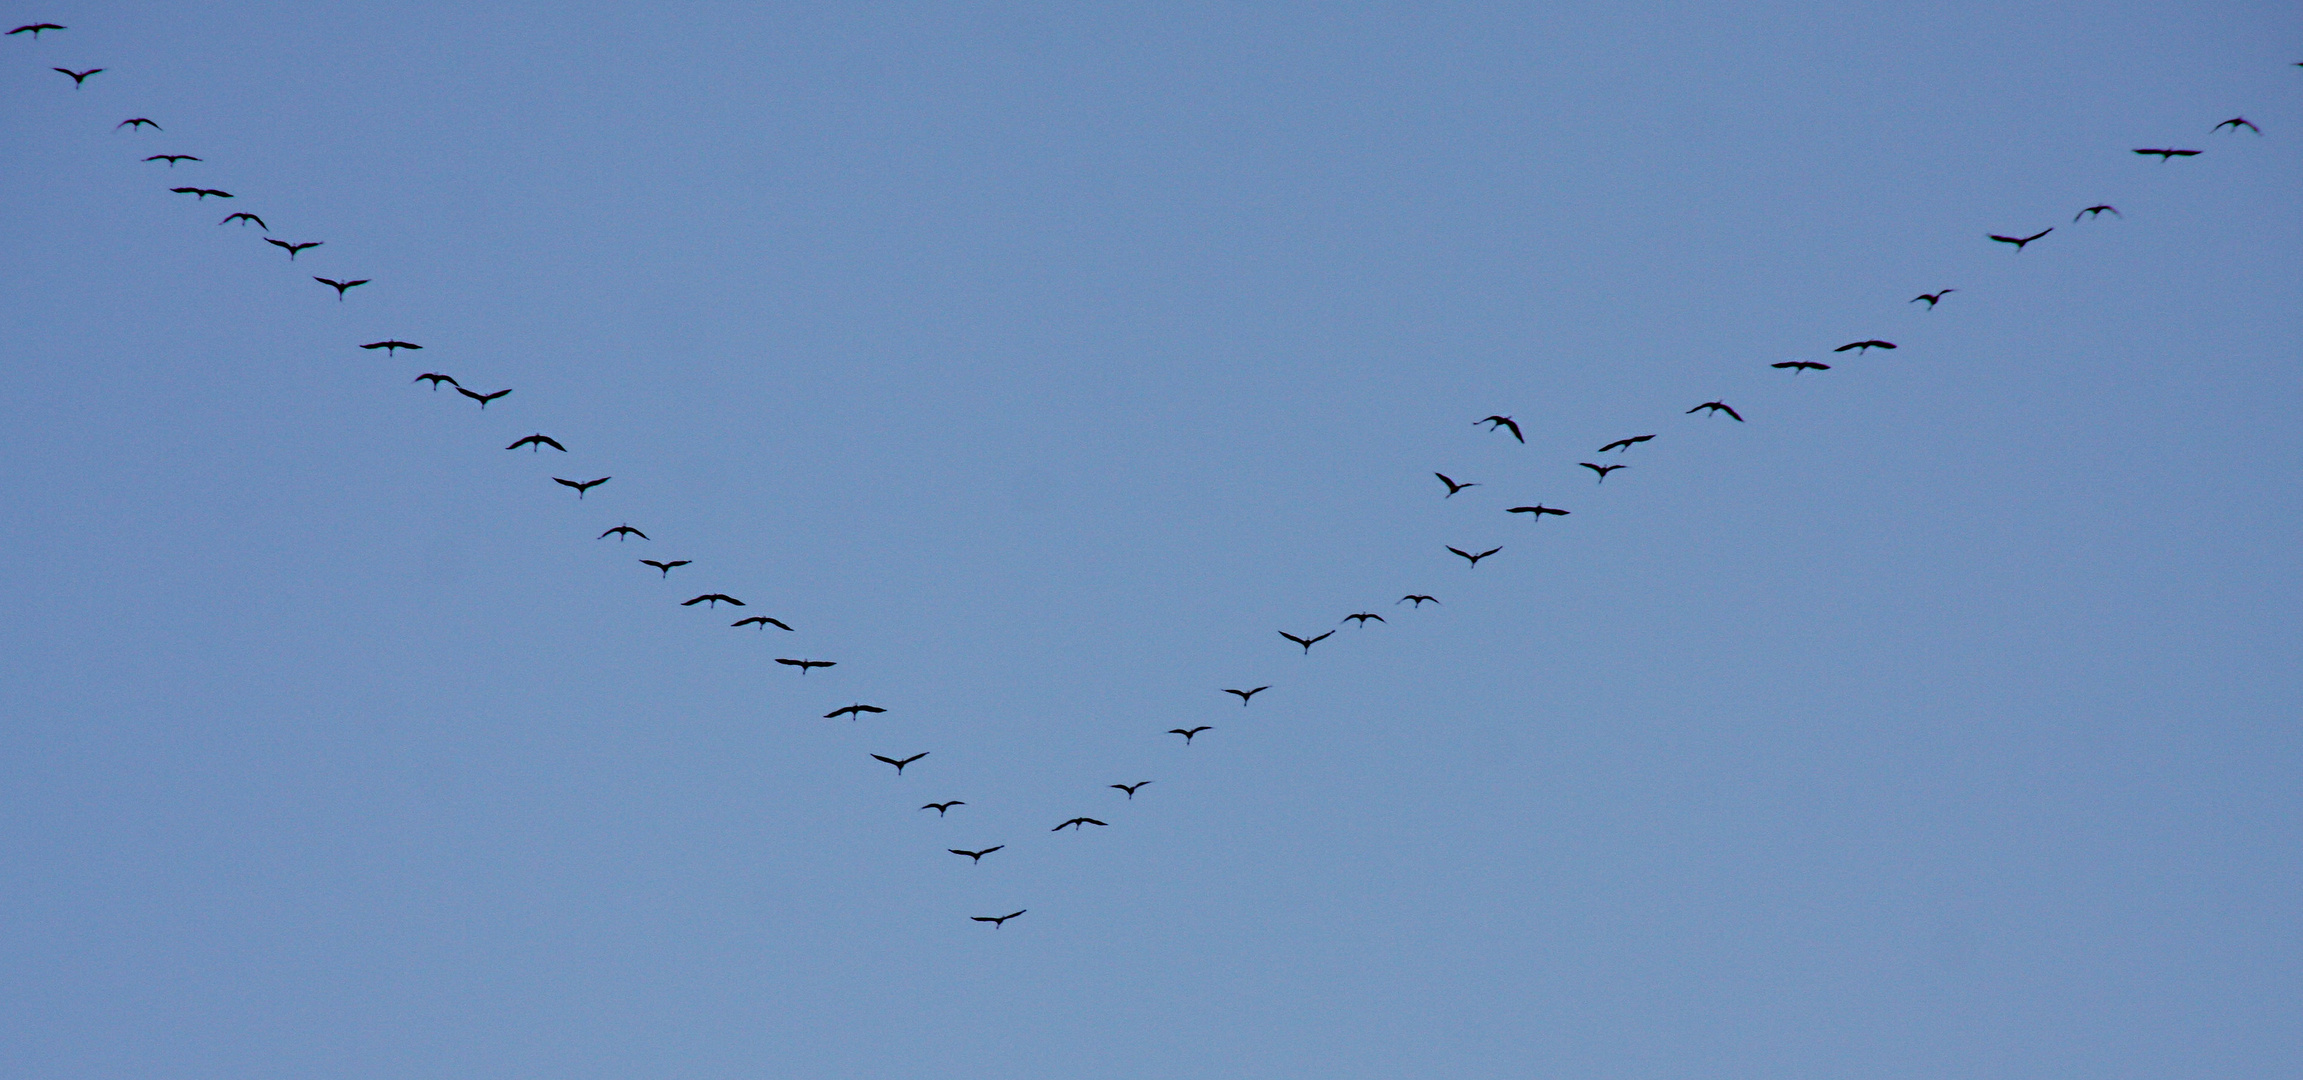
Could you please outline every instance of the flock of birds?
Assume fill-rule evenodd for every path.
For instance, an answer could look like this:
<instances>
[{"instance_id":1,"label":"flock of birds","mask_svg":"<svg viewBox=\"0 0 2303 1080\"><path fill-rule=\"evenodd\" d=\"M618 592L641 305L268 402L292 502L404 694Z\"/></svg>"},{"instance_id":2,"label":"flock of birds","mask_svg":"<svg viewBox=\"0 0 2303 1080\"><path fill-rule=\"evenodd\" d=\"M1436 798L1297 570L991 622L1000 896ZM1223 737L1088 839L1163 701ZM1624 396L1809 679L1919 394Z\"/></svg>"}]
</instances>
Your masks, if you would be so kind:
<instances>
[{"instance_id":1,"label":"flock of birds","mask_svg":"<svg viewBox=\"0 0 2303 1080\"><path fill-rule=\"evenodd\" d=\"M1617 454L1616 462L1576 462L1596 475L1596 484L1604 485L1610 473L1632 467L1621 459L1659 435L1650 433L1622 437L1599 447L1592 456ZM275 238L263 218L252 212L235 212L224 217L218 225L257 226L265 243L285 251L289 259L324 245L323 241L288 241ZM428 383L435 393L445 384L483 409L513 393L511 388L483 392L466 386L449 374L429 371L414 376L412 383ZM1686 409L1684 414L1744 423L1744 416L1725 401L1711 399ZM1523 446L1527 439L1513 416L1495 413L1472 423L1491 434L1506 433ZM538 455L545 447L566 455L568 447L539 431L512 442L505 450L527 449ZM746 607L745 601L721 592L705 592L679 602L684 607ZM854 701L822 715L826 719L857 719L889 712L886 708ZM1570 517L1571 510L1539 504L1505 507L1504 511L1540 523L1545 516ZM395 357L399 351L420 352L425 346L396 338L360 344L358 348ZM871 752L869 758L893 768L897 777L931 754L920 750L900 757ZM612 475L581 480L550 476L552 482L573 490L578 500L614 479ZM1988 241L2010 245L2016 253L2056 231L2053 226L2022 236L1987 234ZM371 284L371 279L313 276L314 281L332 289L340 303L352 289ZM794 668L800 675L837 666L836 661L797 657L775 657L776 664ZM1838 354L1897 350L1895 343L1873 338L1844 344L1831 351ZM1832 370L1832 364L1798 358L1769 365L1796 375ZM799 631L771 615L754 615L734 621L731 627ZM197 186L169 187L170 193L194 196L196 201L235 199L233 192ZM2156 156L2162 162L2201 155L2200 149L2160 147L2133 149L2135 155ZM1445 548L1472 568L1505 550L1502 544L1475 552L1450 545ZM1336 632L1332 628L1312 636L1278 631L1280 637L1302 649L1304 655ZM164 163L170 170L204 161L201 157L179 153L153 153L142 161ZM2243 128L2259 137L2263 132L2242 115L2214 124L2209 134L2236 133ZM948 847L949 852L979 865L984 857L1007 849L1004 843L975 848ZM667 581L671 571L692 565L692 559L637 559ZM1076 815L1053 826L1052 831L1083 831L1086 826L1110 827L1110 823L1092 816ZM598 539L649 540L647 533L624 522L599 534ZM68 28L45 22L20 26L6 32L7 36L30 35L32 39ZM2116 206L2098 203L2076 212L2072 222L2100 219L2103 214L2124 218ZM54 67L55 71L71 78L76 90L107 69ZM1447 499L1484 483L1458 480L1434 471ZM119 121L114 130L165 132L152 118L138 116ZM1185 748L1215 726L1199 724L1169 729L1164 733L1180 737ZM916 812L935 810L939 820L968 803L957 798L925 803ZM1030 910L1021 908L1004 914L968 916L973 921L999 928ZM1272 685L1261 685L1248 689L1218 688L1218 692L1236 696L1244 709ZM1908 303L1924 303L1930 312L1958 289L1943 288L1913 297ZM1390 606L1412 605L1412 611L1441 601L1429 594L1408 593ZM1129 802L1153 780L1108 784ZM1345 616L1342 622L1389 623L1381 613L1364 611Z\"/></svg>"}]
</instances>

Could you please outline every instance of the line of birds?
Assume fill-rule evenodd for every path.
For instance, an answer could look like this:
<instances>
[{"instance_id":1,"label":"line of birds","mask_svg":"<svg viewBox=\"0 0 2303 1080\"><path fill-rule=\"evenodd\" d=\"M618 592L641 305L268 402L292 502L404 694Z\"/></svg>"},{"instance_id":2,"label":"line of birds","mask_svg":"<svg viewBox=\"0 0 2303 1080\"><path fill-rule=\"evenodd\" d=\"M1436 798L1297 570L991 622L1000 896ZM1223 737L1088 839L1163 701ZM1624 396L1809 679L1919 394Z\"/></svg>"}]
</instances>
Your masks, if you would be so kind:
<instances>
[{"instance_id":1,"label":"line of birds","mask_svg":"<svg viewBox=\"0 0 2303 1080\"><path fill-rule=\"evenodd\" d=\"M251 212L234 212L218 224L257 225L265 242L286 251L291 261L325 242L290 242L273 238L264 219ZM483 409L513 393L511 388L482 393L464 386L450 375L425 371L410 382L428 382L434 393L445 383ZM1493 414L1472 422L1491 433L1508 432L1519 445L1527 444L1525 432L1513 416ZM886 707L854 702L823 714L823 719L857 719L889 713ZM1746 417L1722 400L1710 400L1685 410L1686 416L1700 413L1744 423ZM505 450L527 448L536 453L547 447L564 454L568 447L539 431L512 442ZM682 607L746 606L744 601L724 593L710 591L679 602ZM1300 648L1303 657L1337 632L1332 629L1302 636L1282 629L1277 635ZM932 752L923 750L900 757L871 752L869 758L892 767L898 777ZM1545 516L1570 517L1570 510L1538 504L1506 507L1505 513L1525 515L1538 524ZM1831 351L1863 356L1874 350L1894 351L1897 344L1872 337L1840 346ZM1599 447L1595 454L1624 453L1659 437L1652 433L1622 437ZM794 627L775 617L755 614L729 624L735 628L777 629L796 633ZM1445 549L1472 568L1503 551L1502 544L1475 551L1450 545ZM838 667L837 661L776 656L774 663L796 669L802 677L812 670ZM382 350L390 357L401 351L420 352L425 346L396 338L360 344L361 350ZM2010 245L2018 252L2055 231L2052 226L2025 236L1987 234L1990 241ZM371 279L314 277L315 281L333 288L340 304L352 288L371 284ZM1810 371L1831 371L1832 364L1799 359L1772 363L1770 367L1800 375ZM550 480L575 491L579 500L614 477L575 480L554 476ZM2202 150L2171 148L2134 148L2135 155L2157 156L2162 163L2177 157L2198 157ZM1107 821L1077 814L1055 825L1050 831L1082 831L1086 826L1111 827ZM1610 473L1631 467L1627 464L1580 461L1575 464L1595 474L1595 484L1604 485ZM692 565L693 559L637 559L667 580L672 570ZM196 186L178 186L170 192L195 195L196 201L236 198L231 192ZM602 532L597 539L648 540L648 534L626 523ZM1236 696L1244 709L1273 686L1266 684L1247 689L1223 688L1218 692ZM1004 843L973 849L947 848L978 866L984 857L1008 848ZM1484 483L1458 481L1445 473L1432 473L1445 487L1445 500ZM65 26L45 22L22 25L5 36L28 34L37 41L41 34L65 30ZM1171 728L1164 733L1179 736L1187 749L1198 736L1215 729L1210 724ZM153 154L144 162L163 162L170 168L205 160L189 154ZM1930 313L1957 288L1944 288L1913 297L1908 303L1925 303ZM970 916L970 920L998 928L1029 911L1021 908L1007 914ZM942 820L955 808L970 805L962 799L948 799L920 805L918 811L935 810ZM2095 204L2079 211L2072 221L2097 218L2106 213L2122 219L2121 211L2108 204ZM165 131L160 124L147 117L134 117L115 124L115 129ZM2242 116L2215 125L2210 133L2244 128L2260 137L2262 129ZM1369 622L1390 624L1380 613L1360 610L1341 619L1364 629ZM1408 593L1391 606L1413 604L1412 611L1441 601L1430 594ZM60 67L53 69L72 78L76 89L105 68L77 70ZM1107 785L1124 793L1129 803L1153 779Z\"/></svg>"}]
</instances>

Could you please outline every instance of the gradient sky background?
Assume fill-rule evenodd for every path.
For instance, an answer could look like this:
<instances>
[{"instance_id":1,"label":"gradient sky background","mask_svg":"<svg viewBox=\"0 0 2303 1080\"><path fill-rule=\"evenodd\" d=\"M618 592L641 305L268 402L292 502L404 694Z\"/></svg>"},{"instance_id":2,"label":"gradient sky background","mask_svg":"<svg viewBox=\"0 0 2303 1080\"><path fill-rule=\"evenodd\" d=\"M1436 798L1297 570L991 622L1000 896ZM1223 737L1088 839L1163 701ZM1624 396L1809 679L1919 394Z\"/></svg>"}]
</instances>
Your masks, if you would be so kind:
<instances>
[{"instance_id":1,"label":"gradient sky background","mask_svg":"<svg viewBox=\"0 0 2303 1080\"><path fill-rule=\"evenodd\" d=\"M2303 1048L2303 643L2298 565L2303 10L2291 4L1276 5L11 3L4 20L71 27L0 40L0 456L0 1075L49 1078L2232 1077L2289 1073ZM1654 432L1601 487L1579 466L1605 440ZM487 408L409 381L427 370L514 394ZM294 261L221 216L239 209L313 248ZM1493 411L1518 417L1526 446L1470 423ZM501 449L531 431L561 439L566 456ZM739 613L676 604L706 590L749 600ZM856 700L892 710L855 724L818 717ZM1574 513L1532 523L1501 508L1539 500ZM341 303L311 275L373 278ZM1984 237L2056 228L2020 255ZM390 336L426 345L394 358L353 347ZM2168 144L2207 152L2167 164L2128 151ZM1336 630L1308 656L1273 633ZM581 502L549 479L610 476ZM866 755L926 752L901 778ZM1682 414L1716 396L1749 422ZM1485 484L1444 501L1433 470ZM837 659L803 679L771 657ZM105 67L79 91L49 67ZM1504 550L1470 569L1444 545ZM1218 688L1273 685L1246 710ZM635 559L695 559L664 580ZM1006 843L978 866L944 849ZM729 629L755 613L798 631Z\"/></svg>"}]
</instances>

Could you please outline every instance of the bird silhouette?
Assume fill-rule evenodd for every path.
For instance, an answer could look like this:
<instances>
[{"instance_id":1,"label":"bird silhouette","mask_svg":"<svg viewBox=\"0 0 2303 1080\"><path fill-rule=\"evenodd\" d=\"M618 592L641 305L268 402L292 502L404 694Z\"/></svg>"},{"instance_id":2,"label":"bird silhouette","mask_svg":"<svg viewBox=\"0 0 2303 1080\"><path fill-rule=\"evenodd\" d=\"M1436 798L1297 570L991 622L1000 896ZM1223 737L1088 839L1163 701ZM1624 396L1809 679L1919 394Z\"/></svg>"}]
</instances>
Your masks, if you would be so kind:
<instances>
[{"instance_id":1,"label":"bird silhouette","mask_svg":"<svg viewBox=\"0 0 2303 1080\"><path fill-rule=\"evenodd\" d=\"M767 626L772 625L788 632L794 630L790 626L775 618L766 616L754 616L731 623L731 627L754 626L764 631ZM819 666L830 666L830 662L809 662L815 663Z\"/></svg>"},{"instance_id":2,"label":"bird silhouette","mask_svg":"<svg viewBox=\"0 0 2303 1080\"><path fill-rule=\"evenodd\" d=\"M1707 410L1713 415L1723 412L1738 422L1743 422L1743 418L1731 407L1719 401L1711 401L1699 405L1686 411L1689 415L1698 411Z\"/></svg>"},{"instance_id":3,"label":"bird silhouette","mask_svg":"<svg viewBox=\"0 0 2303 1080\"><path fill-rule=\"evenodd\" d=\"M1507 508L1507 513L1526 513L1536 515L1532 520L1539 522L1544 515L1567 516L1570 512L1555 508L1539 505Z\"/></svg>"},{"instance_id":4,"label":"bird silhouette","mask_svg":"<svg viewBox=\"0 0 2303 1080\"><path fill-rule=\"evenodd\" d=\"M440 383L444 382L461 390L460 384L453 377L436 373L426 373L415 378L411 382L431 380L432 384L432 390L436 392Z\"/></svg>"},{"instance_id":5,"label":"bird silhouette","mask_svg":"<svg viewBox=\"0 0 2303 1080\"><path fill-rule=\"evenodd\" d=\"M637 536L644 540L649 539L645 533L625 523L605 531L595 539L605 538L610 535L618 535L620 543L629 536Z\"/></svg>"},{"instance_id":6,"label":"bird silhouette","mask_svg":"<svg viewBox=\"0 0 2303 1080\"><path fill-rule=\"evenodd\" d=\"M1482 423L1490 425L1491 432L1504 428L1508 428L1519 442L1524 443L1524 438L1520 428L1511 417L1496 415L1491 416L1475 422L1475 426Z\"/></svg>"},{"instance_id":7,"label":"bird silhouette","mask_svg":"<svg viewBox=\"0 0 2303 1080\"><path fill-rule=\"evenodd\" d=\"M2260 128L2243 117L2235 117L2217 124L2213 130L2218 132L2225 127L2231 127L2235 132L2240 127L2244 127L2261 136Z\"/></svg>"},{"instance_id":8,"label":"bird silhouette","mask_svg":"<svg viewBox=\"0 0 2303 1080\"><path fill-rule=\"evenodd\" d=\"M219 226L231 223L236 220L240 221L243 227L249 222L254 222L262 229L268 230L268 225L258 216L252 213L242 212L229 215L219 222Z\"/></svg>"},{"instance_id":9,"label":"bird silhouette","mask_svg":"<svg viewBox=\"0 0 2303 1080\"><path fill-rule=\"evenodd\" d=\"M1420 608L1422 602L1440 603L1434 597L1427 595L1411 594L1402 597L1399 601L1395 601L1395 607L1400 603L1413 601L1416 608Z\"/></svg>"},{"instance_id":10,"label":"bird silhouette","mask_svg":"<svg viewBox=\"0 0 2303 1080\"><path fill-rule=\"evenodd\" d=\"M1208 725L1200 725L1189 729L1170 729L1168 733L1178 734L1185 738L1188 747L1196 735L1212 728Z\"/></svg>"},{"instance_id":11,"label":"bird silhouette","mask_svg":"<svg viewBox=\"0 0 2303 1080\"><path fill-rule=\"evenodd\" d=\"M1227 688L1220 691L1238 696L1242 700L1243 708L1247 705L1255 695L1270 688L1266 685L1249 690L1243 690Z\"/></svg>"},{"instance_id":12,"label":"bird silhouette","mask_svg":"<svg viewBox=\"0 0 2303 1080\"><path fill-rule=\"evenodd\" d=\"M950 808L961 805L966 805L965 801L953 800L922 805L919 810L936 809L939 813L939 818L944 817Z\"/></svg>"},{"instance_id":13,"label":"bird silhouette","mask_svg":"<svg viewBox=\"0 0 2303 1080\"><path fill-rule=\"evenodd\" d=\"M194 187L176 187L168 190L174 193L188 193L195 194L201 202L207 197L231 198L235 197L230 193L219 190Z\"/></svg>"},{"instance_id":14,"label":"bird silhouette","mask_svg":"<svg viewBox=\"0 0 2303 1080\"><path fill-rule=\"evenodd\" d=\"M555 483L574 489L582 500L587 491L592 488L608 482L613 477L603 477L588 481L580 482L554 477ZM468 392L459 387L460 392Z\"/></svg>"},{"instance_id":15,"label":"bird silhouette","mask_svg":"<svg viewBox=\"0 0 2303 1080\"><path fill-rule=\"evenodd\" d=\"M1132 801L1133 794L1142 787L1155 781L1146 780L1131 784L1122 784L1114 783L1109 787L1127 792L1128 800Z\"/></svg>"},{"instance_id":16,"label":"bird silhouette","mask_svg":"<svg viewBox=\"0 0 2303 1080\"><path fill-rule=\"evenodd\" d=\"M880 714L887 712L885 708L855 704L841 708L825 714L824 718L837 718L844 715L849 716L853 719L865 713Z\"/></svg>"},{"instance_id":17,"label":"bird silhouette","mask_svg":"<svg viewBox=\"0 0 2303 1080\"><path fill-rule=\"evenodd\" d=\"M147 162L155 160L165 161L172 169L179 161L190 161L199 162L205 160L196 156L175 154L161 154L149 156L143 160Z\"/></svg>"},{"instance_id":18,"label":"bird silhouette","mask_svg":"<svg viewBox=\"0 0 2303 1080\"><path fill-rule=\"evenodd\" d=\"M512 392L510 388L487 394L481 394L459 386L457 388L460 394L478 402L483 411L489 402L505 396Z\"/></svg>"},{"instance_id":19,"label":"bird silhouette","mask_svg":"<svg viewBox=\"0 0 2303 1080\"><path fill-rule=\"evenodd\" d=\"M338 291L340 303L345 293L351 288L369 283L370 279L358 279L343 281L314 276L313 280L331 287Z\"/></svg>"},{"instance_id":20,"label":"bird silhouette","mask_svg":"<svg viewBox=\"0 0 2303 1080\"><path fill-rule=\"evenodd\" d=\"M970 857L972 862L980 864L980 859L985 855L1004 849L1004 845L995 845L995 846L975 851L956 849L946 849L954 854Z\"/></svg>"},{"instance_id":21,"label":"bird silhouette","mask_svg":"<svg viewBox=\"0 0 2303 1080\"><path fill-rule=\"evenodd\" d=\"M1109 826L1107 822L1083 816L1070 819L1054 827L1051 831L1060 831L1068 826L1078 832L1085 825Z\"/></svg>"},{"instance_id":22,"label":"bird silhouette","mask_svg":"<svg viewBox=\"0 0 2303 1080\"><path fill-rule=\"evenodd\" d=\"M1466 483L1457 483L1444 474L1435 472L1433 475L1442 481L1448 487L1448 494L1442 498L1451 498L1453 494L1472 486L1481 486L1478 482Z\"/></svg>"},{"instance_id":23,"label":"bird silhouette","mask_svg":"<svg viewBox=\"0 0 2303 1080\"><path fill-rule=\"evenodd\" d=\"M1366 621L1372 620L1382 622L1386 620L1378 614L1363 612L1345 616L1342 621L1357 621L1358 625L1363 628Z\"/></svg>"},{"instance_id":24,"label":"bird silhouette","mask_svg":"<svg viewBox=\"0 0 2303 1080\"><path fill-rule=\"evenodd\" d=\"M1309 638L1300 637L1283 631L1277 632L1283 637L1302 646L1306 655L1312 645L1332 635L1335 631L1331 631Z\"/></svg>"},{"instance_id":25,"label":"bird silhouette","mask_svg":"<svg viewBox=\"0 0 2303 1080\"><path fill-rule=\"evenodd\" d=\"M1476 567L1478 561L1497 553L1501 550L1500 546L1477 554L1471 553L1448 545L1447 550L1461 557L1465 558L1472 567Z\"/></svg>"},{"instance_id":26,"label":"bird silhouette","mask_svg":"<svg viewBox=\"0 0 2303 1080\"><path fill-rule=\"evenodd\" d=\"M2098 204L2083 209L2075 215L2073 221L2077 222L2084 217L2099 217L2102 212L2111 212L2115 218L2123 218L2122 214L2114 207L2108 204Z\"/></svg>"},{"instance_id":27,"label":"bird silhouette","mask_svg":"<svg viewBox=\"0 0 2303 1080\"><path fill-rule=\"evenodd\" d=\"M663 578L668 578L669 569L691 564L692 560L682 560L661 561L649 559L641 559L640 562L651 567L659 569Z\"/></svg>"},{"instance_id":28,"label":"bird silhouette","mask_svg":"<svg viewBox=\"0 0 2303 1080\"><path fill-rule=\"evenodd\" d=\"M116 129L123 127L141 127L148 126L156 130L164 130L157 123L147 118L142 117L125 120L116 125Z\"/></svg>"},{"instance_id":29,"label":"bird silhouette","mask_svg":"<svg viewBox=\"0 0 2303 1080\"><path fill-rule=\"evenodd\" d=\"M1926 301L1930 307L1926 310L1933 310L1942 297L1958 290L1946 288L1930 294L1922 294L1913 298L1910 302Z\"/></svg>"},{"instance_id":30,"label":"bird silhouette","mask_svg":"<svg viewBox=\"0 0 2303 1080\"><path fill-rule=\"evenodd\" d=\"M1604 453L1613 450L1627 451L1633 446L1651 440L1656 436L1652 434L1620 439L1601 447L1597 452Z\"/></svg>"},{"instance_id":31,"label":"bird silhouette","mask_svg":"<svg viewBox=\"0 0 2303 1080\"><path fill-rule=\"evenodd\" d=\"M1582 467L1593 470L1598 475L1598 483L1603 484L1606 476L1611 472L1629 466L1621 465L1603 465L1591 463L1578 463Z\"/></svg>"},{"instance_id":32,"label":"bird silhouette","mask_svg":"<svg viewBox=\"0 0 2303 1080\"><path fill-rule=\"evenodd\" d=\"M720 593L699 595L686 601L681 602L681 606L692 606L698 603L706 603L708 607L715 607L718 602L726 602L734 606L745 606L744 602Z\"/></svg>"},{"instance_id":33,"label":"bird silhouette","mask_svg":"<svg viewBox=\"0 0 2303 1080\"><path fill-rule=\"evenodd\" d=\"M395 355L397 350L404 349L415 351L421 351L423 347L419 345L394 339L363 344L359 347L365 350L386 349L388 356Z\"/></svg>"},{"instance_id":34,"label":"bird silhouette","mask_svg":"<svg viewBox=\"0 0 2303 1080\"><path fill-rule=\"evenodd\" d=\"M549 446L564 453L567 449L555 440L539 433L520 439L505 449L514 450L523 445L530 445L534 448L531 453L540 453L540 449L544 446Z\"/></svg>"},{"instance_id":35,"label":"bird silhouette","mask_svg":"<svg viewBox=\"0 0 2303 1080\"><path fill-rule=\"evenodd\" d=\"M900 776L906 766L928 755L926 751L900 760L877 754L869 755L873 758L894 766Z\"/></svg>"},{"instance_id":36,"label":"bird silhouette","mask_svg":"<svg viewBox=\"0 0 2303 1080\"><path fill-rule=\"evenodd\" d=\"M972 921L992 923L998 929L1004 927L1004 922L1025 913L1029 909L1020 909L1009 914L1001 916L981 916L971 917Z\"/></svg>"},{"instance_id":37,"label":"bird silhouette","mask_svg":"<svg viewBox=\"0 0 2303 1080\"><path fill-rule=\"evenodd\" d=\"M74 78L76 89L81 86L86 78L105 70L101 68L89 69L85 71L76 72L66 68L58 67L51 69Z\"/></svg>"},{"instance_id":38,"label":"bird silhouette","mask_svg":"<svg viewBox=\"0 0 2303 1080\"><path fill-rule=\"evenodd\" d=\"M292 261L300 251L319 246L323 246L324 242L309 242L292 244L275 239L266 237L265 242L281 248L287 251Z\"/></svg>"},{"instance_id":39,"label":"bird silhouette","mask_svg":"<svg viewBox=\"0 0 2303 1080\"><path fill-rule=\"evenodd\" d=\"M1787 361L1769 365L1776 369L1793 369L1796 376L1806 370L1830 370L1830 365L1821 363L1802 361Z\"/></svg>"},{"instance_id":40,"label":"bird silhouette","mask_svg":"<svg viewBox=\"0 0 2303 1080\"><path fill-rule=\"evenodd\" d=\"M2161 157L2163 163L2175 156L2198 156L2202 151L2194 150L2153 148L2141 148L2133 150L2136 155L2156 155Z\"/></svg>"},{"instance_id":41,"label":"bird silhouette","mask_svg":"<svg viewBox=\"0 0 2303 1080\"><path fill-rule=\"evenodd\" d=\"M33 34L36 41L41 33L45 31L67 29L63 25L48 23L39 23L20 26L7 32L8 36L29 32Z\"/></svg>"},{"instance_id":42,"label":"bird silhouette","mask_svg":"<svg viewBox=\"0 0 2303 1080\"><path fill-rule=\"evenodd\" d=\"M1878 348L1888 350L1893 350L1898 347L1892 343L1876 339L1871 339L1866 341L1854 342L1836 348L1833 352L1843 352L1851 350L1866 352L1873 348Z\"/></svg>"},{"instance_id":43,"label":"bird silhouette","mask_svg":"<svg viewBox=\"0 0 2303 1080\"><path fill-rule=\"evenodd\" d=\"M2030 236L2020 238L1996 234L1990 234L1988 238L1995 241L2014 245L2018 253L2029 243L2037 240L2052 232L2054 228L2050 227Z\"/></svg>"},{"instance_id":44,"label":"bird silhouette","mask_svg":"<svg viewBox=\"0 0 2303 1080\"><path fill-rule=\"evenodd\" d=\"M812 668L825 668L836 666L837 662L819 661L808 659L777 658L776 662L781 665L798 668L803 676ZM852 706L844 710L851 713L866 711L885 711L868 707ZM827 718L838 715L840 713L828 714ZM764 629L765 623L758 624Z\"/></svg>"}]
</instances>

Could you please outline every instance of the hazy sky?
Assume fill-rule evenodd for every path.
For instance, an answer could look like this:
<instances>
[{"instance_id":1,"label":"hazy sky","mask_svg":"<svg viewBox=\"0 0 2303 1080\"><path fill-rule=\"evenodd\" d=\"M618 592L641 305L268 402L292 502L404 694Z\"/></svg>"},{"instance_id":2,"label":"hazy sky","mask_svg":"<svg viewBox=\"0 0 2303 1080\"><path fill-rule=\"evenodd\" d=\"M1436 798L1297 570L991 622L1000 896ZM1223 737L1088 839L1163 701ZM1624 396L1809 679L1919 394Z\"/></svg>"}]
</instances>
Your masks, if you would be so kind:
<instances>
[{"instance_id":1,"label":"hazy sky","mask_svg":"<svg viewBox=\"0 0 2303 1080\"><path fill-rule=\"evenodd\" d=\"M173 4L12 0L2 21L70 29L0 38L0 551L0 1075L58 1080L612 1078L2218 1078L2281 1075L2303 1054L2303 420L2302 9L2290 4ZM1611 439L1652 433L1601 486L1580 464ZM512 394L481 409L420 373ZM312 276L371 279L340 301ZM2021 253L1985 238L2055 229ZM1514 415L1526 444L1472 421ZM502 449L539 432L569 452ZM1747 422L1684 411L1720 398Z\"/></svg>"}]
</instances>

